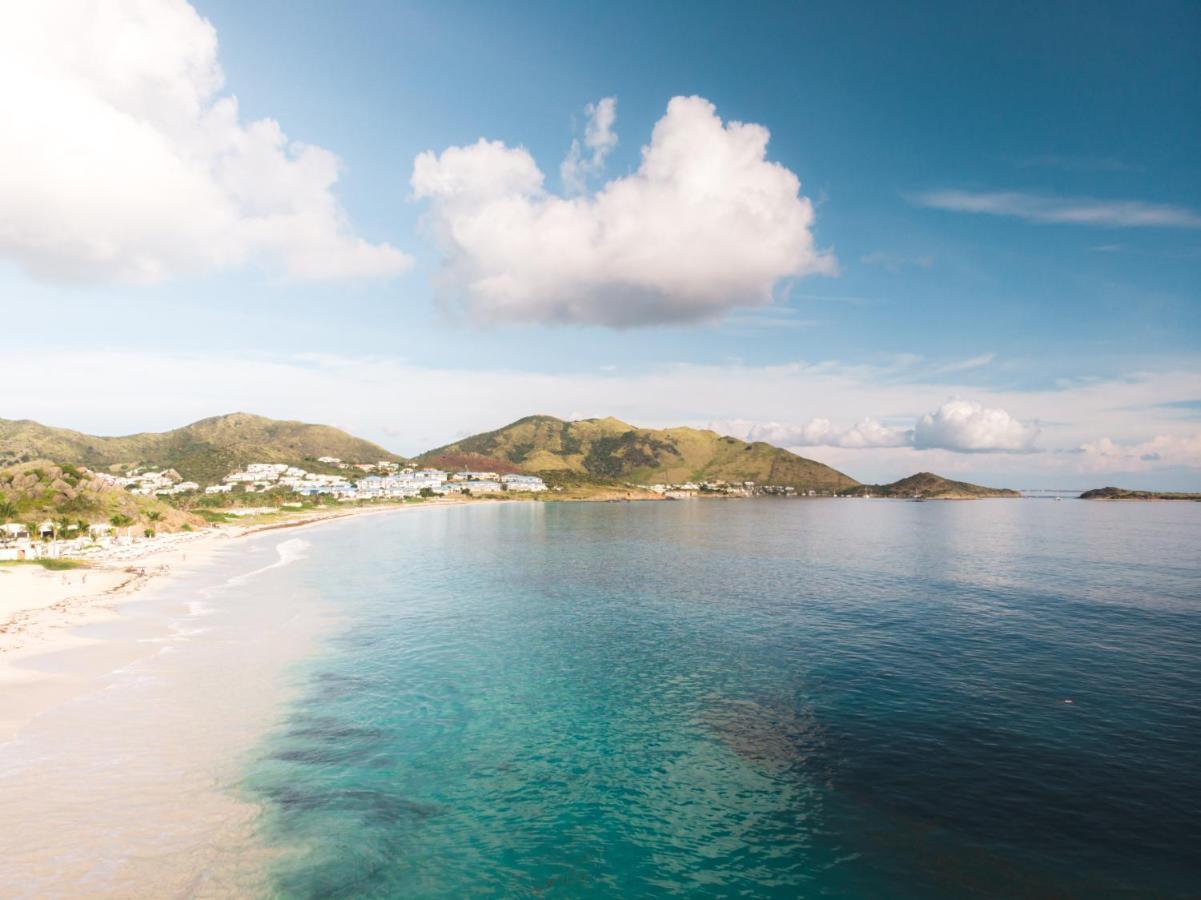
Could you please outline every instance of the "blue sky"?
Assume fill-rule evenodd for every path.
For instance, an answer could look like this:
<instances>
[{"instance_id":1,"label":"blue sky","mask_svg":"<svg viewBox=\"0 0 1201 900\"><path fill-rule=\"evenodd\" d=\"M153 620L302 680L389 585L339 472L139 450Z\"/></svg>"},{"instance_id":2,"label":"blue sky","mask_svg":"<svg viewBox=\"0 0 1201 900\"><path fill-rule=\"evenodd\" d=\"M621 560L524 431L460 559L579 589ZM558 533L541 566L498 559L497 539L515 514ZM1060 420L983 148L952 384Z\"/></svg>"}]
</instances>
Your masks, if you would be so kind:
<instances>
[{"instance_id":1,"label":"blue sky","mask_svg":"<svg viewBox=\"0 0 1201 900\"><path fill-rule=\"evenodd\" d=\"M164 3L160 15L112 4L108 21L23 11L9 33L71 39L51 63L6 75L4 93L32 123L0 189L0 306L23 336L12 364L53 360L59 378L19 376L0 413L106 432L164 428L233 407L343 425L406 453L531 412L622 416L642 425L697 424L779 441L863 478L897 477L921 467L1009 483L1201 485L1201 113L1201 10L1194 4L1010 4L980 11L958 4L547 4L239 3ZM729 122L753 123L771 133L762 157L728 172L724 144L713 158L713 222L694 222L649 187L611 215L592 202L614 184L638 188L642 153L658 123L683 147L732 137ZM634 218L643 228L609 254L557 242L570 228L497 226L491 190L509 174L523 184L533 164L545 177L541 193L508 193L541 217L558 198L590 208L573 220L583 234ZM294 144L282 143L278 159L247 153L232 176L207 153L214 135L240 142L267 118L293 141L326 150L341 162L334 180L313 156L302 172ZM216 185L166 175L121 142L129 120L155 132ZM19 166L77 139L86 146L61 164L114 187L94 202L48 162L22 174ZM485 151L450 160L447 148L473 148L480 138L501 143L482 182L442 191ZM559 167L575 139L591 167L582 191L563 184ZM758 231L729 212L760 191L769 210ZM588 112L612 97L617 118L591 146ZM78 224L72 240L46 236L47 207ZM205 110L236 96L234 123L214 127ZM69 387L103 366L98 398ZM667 110L672 97L702 97L709 105ZM431 175L419 185L413 161L429 151ZM506 300L478 288L482 276L504 287ZM781 168L800 180L799 191L773 181ZM192 383L203 364L216 374Z\"/></svg>"}]
</instances>

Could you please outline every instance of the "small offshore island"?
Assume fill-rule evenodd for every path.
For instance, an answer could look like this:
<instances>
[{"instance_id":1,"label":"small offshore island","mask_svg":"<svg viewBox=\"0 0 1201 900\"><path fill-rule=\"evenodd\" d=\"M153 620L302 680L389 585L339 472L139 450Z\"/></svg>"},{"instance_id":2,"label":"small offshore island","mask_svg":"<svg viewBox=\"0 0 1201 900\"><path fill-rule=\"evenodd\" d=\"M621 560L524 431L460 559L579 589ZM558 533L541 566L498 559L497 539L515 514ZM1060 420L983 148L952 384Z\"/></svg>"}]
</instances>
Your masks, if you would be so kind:
<instances>
[{"instance_id":1,"label":"small offshore island","mask_svg":"<svg viewBox=\"0 0 1201 900\"><path fill-rule=\"evenodd\" d=\"M1086 491L1080 495L1079 499L1088 500L1168 500L1201 501L1201 493L1177 492L1160 492L1123 489L1112 486Z\"/></svg>"},{"instance_id":2,"label":"small offshore island","mask_svg":"<svg viewBox=\"0 0 1201 900\"><path fill-rule=\"evenodd\" d=\"M1021 492L1012 489L987 487L970 483L950 480L928 472L922 472L889 484L877 485L862 485L840 492L840 496L875 497L899 499L944 500L964 500L994 498L1021 498Z\"/></svg>"}]
</instances>

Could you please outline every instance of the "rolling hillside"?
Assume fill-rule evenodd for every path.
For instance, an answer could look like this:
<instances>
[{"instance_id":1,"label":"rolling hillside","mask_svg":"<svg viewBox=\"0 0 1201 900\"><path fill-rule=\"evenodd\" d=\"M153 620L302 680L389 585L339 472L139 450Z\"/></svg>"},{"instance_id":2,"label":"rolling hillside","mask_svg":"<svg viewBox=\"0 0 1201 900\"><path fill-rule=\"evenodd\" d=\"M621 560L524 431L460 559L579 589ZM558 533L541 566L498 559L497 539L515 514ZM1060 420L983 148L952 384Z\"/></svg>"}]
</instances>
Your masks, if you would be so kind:
<instances>
[{"instance_id":1,"label":"rolling hillside","mask_svg":"<svg viewBox=\"0 0 1201 900\"><path fill-rule=\"evenodd\" d=\"M100 470L123 469L140 465L175 469L185 479L205 484L216 482L230 472L251 462L276 462L300 465L311 470L321 468L312 461L321 456L333 456L349 462L401 461L401 457L330 426L278 420L242 413L208 418L172 431L113 437L93 436L66 429L49 427L27 420L0 420L0 466L41 459Z\"/></svg>"},{"instance_id":2,"label":"rolling hillside","mask_svg":"<svg viewBox=\"0 0 1201 900\"><path fill-rule=\"evenodd\" d=\"M879 485L859 485L841 493L853 496L869 494L876 497L911 499L915 498L932 499L1018 498L1022 495L1016 490L993 488L947 479L932 473L922 472L889 484Z\"/></svg>"},{"instance_id":3,"label":"rolling hillside","mask_svg":"<svg viewBox=\"0 0 1201 900\"><path fill-rule=\"evenodd\" d=\"M88 472L71 465L60 465L47 460L36 460L0 469L0 522L17 522L37 524L46 519L92 524L108 522L113 515L127 516L131 524L152 525L161 530L175 531L184 526L202 526L205 522L199 516L180 510L152 497L135 496L120 488L105 484Z\"/></svg>"},{"instance_id":4,"label":"rolling hillside","mask_svg":"<svg viewBox=\"0 0 1201 900\"><path fill-rule=\"evenodd\" d=\"M541 474L551 484L584 480L645 484L709 480L792 486L798 490L837 491L857 486L856 480L825 465L762 442L749 443L711 431L683 427L659 430L637 428L613 418L593 419L569 422L548 416L529 416L493 432L483 433L431 451L419 458L422 463L453 468L465 466Z\"/></svg>"}]
</instances>

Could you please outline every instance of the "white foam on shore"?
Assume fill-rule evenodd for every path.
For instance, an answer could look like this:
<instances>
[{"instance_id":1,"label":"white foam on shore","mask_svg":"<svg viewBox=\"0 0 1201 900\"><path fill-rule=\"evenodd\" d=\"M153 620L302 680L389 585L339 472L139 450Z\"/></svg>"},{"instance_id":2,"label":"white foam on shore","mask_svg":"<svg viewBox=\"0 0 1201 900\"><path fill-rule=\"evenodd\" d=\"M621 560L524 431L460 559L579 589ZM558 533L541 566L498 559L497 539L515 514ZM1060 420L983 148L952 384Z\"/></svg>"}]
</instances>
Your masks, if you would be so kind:
<instances>
[{"instance_id":1,"label":"white foam on shore","mask_svg":"<svg viewBox=\"0 0 1201 900\"><path fill-rule=\"evenodd\" d=\"M285 566L307 557L307 552L311 545L308 541L300 538L293 538L280 542L276 547L278 558L275 562L256 570L230 578L225 584L230 585L238 585L243 584L250 579L267 571Z\"/></svg>"},{"instance_id":2,"label":"white foam on shore","mask_svg":"<svg viewBox=\"0 0 1201 900\"><path fill-rule=\"evenodd\" d=\"M213 607L201 600L189 600L186 605L189 616L194 617L211 615L215 610Z\"/></svg>"}]
</instances>

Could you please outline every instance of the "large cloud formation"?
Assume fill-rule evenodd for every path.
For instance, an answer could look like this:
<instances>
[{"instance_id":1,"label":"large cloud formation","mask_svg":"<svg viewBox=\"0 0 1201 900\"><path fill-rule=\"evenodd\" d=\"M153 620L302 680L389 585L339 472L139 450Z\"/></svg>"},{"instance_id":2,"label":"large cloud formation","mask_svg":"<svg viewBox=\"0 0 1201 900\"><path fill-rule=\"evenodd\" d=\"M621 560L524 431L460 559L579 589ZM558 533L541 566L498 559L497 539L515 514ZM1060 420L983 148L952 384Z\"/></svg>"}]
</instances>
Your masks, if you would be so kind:
<instances>
[{"instance_id":1,"label":"large cloud formation","mask_svg":"<svg viewBox=\"0 0 1201 900\"><path fill-rule=\"evenodd\" d=\"M800 180L786 168L765 158L770 133L761 125L721 121L711 103L699 97L675 97L655 127L636 172L610 181L593 194L567 198L546 192L542 173L527 150L481 139L474 145L418 155L411 180L415 196L431 201L427 221L445 257L439 285L444 298L459 305L477 321L599 324L620 327L711 319L734 307L767 305L780 279L835 271L834 257L814 247L812 203L799 194ZM593 151L611 145L611 118L601 131Z\"/></svg>"},{"instance_id":2,"label":"large cloud formation","mask_svg":"<svg viewBox=\"0 0 1201 900\"><path fill-rule=\"evenodd\" d=\"M289 141L275 120L240 122L236 98L223 95L215 29L183 0L46 0L8 4L0 18L0 108L5 113L0 141L0 258L13 260L37 277L50 279L153 282L181 272L200 271L263 260L297 278L387 276L405 269L411 260L392 246L368 243L353 234L333 190L339 171L338 158L323 148Z\"/></svg>"},{"instance_id":3,"label":"large cloud formation","mask_svg":"<svg viewBox=\"0 0 1201 900\"><path fill-rule=\"evenodd\" d=\"M1022 423L1003 409L985 407L974 401L954 399L943 404L937 411L924 415L917 420L913 435L914 446L920 449L938 448L961 452L1027 452L1033 450L1040 429Z\"/></svg>"}]
</instances>

